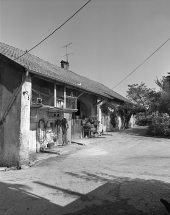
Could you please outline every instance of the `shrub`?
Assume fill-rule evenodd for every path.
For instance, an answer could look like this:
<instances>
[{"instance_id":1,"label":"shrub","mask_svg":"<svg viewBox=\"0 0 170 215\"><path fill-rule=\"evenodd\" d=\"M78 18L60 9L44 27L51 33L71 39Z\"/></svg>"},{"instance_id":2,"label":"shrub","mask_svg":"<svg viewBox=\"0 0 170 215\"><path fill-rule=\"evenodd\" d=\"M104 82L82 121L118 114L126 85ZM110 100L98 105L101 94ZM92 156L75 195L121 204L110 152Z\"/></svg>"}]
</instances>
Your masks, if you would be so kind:
<instances>
[{"instance_id":1,"label":"shrub","mask_svg":"<svg viewBox=\"0 0 170 215\"><path fill-rule=\"evenodd\" d=\"M110 123L112 124L113 128L116 127L117 123L117 122L116 118L117 120L115 112L111 112L110 115Z\"/></svg>"},{"instance_id":2,"label":"shrub","mask_svg":"<svg viewBox=\"0 0 170 215\"><path fill-rule=\"evenodd\" d=\"M151 124L152 123L152 119L150 118L143 118L145 119L140 119L136 121L136 124L140 126L147 126Z\"/></svg>"},{"instance_id":3,"label":"shrub","mask_svg":"<svg viewBox=\"0 0 170 215\"><path fill-rule=\"evenodd\" d=\"M90 116L90 117L85 119L85 120L82 121L83 128L86 129L91 129L98 126L99 122L97 119L98 118L94 116Z\"/></svg>"},{"instance_id":4,"label":"shrub","mask_svg":"<svg viewBox=\"0 0 170 215\"><path fill-rule=\"evenodd\" d=\"M164 114L160 113L156 112L157 113L153 113L151 119L152 119L152 123L150 124L148 128L148 132L147 133L151 135L158 136L170 136L170 118L168 114L166 113L162 113Z\"/></svg>"}]
</instances>

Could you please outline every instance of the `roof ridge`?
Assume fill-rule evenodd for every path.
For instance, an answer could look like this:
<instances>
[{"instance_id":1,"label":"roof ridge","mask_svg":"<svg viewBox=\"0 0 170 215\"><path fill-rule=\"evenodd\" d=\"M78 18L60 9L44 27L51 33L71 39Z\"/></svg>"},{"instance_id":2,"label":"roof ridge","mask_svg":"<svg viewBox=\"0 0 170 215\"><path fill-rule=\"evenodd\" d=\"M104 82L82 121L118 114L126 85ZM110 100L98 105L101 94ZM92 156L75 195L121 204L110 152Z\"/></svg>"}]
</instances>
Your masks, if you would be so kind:
<instances>
[{"instance_id":1,"label":"roof ridge","mask_svg":"<svg viewBox=\"0 0 170 215\"><path fill-rule=\"evenodd\" d=\"M101 83L79 74L70 70L66 70L50 62L32 54L28 52L26 54L23 50L7 44L0 42L0 53L10 59L16 62L22 66L26 68L30 68L31 71L41 76L47 76L53 80L61 81L62 83L66 83L71 85L76 86L81 89L84 89L90 92L90 91L99 95L109 98L113 98L113 97L123 101L128 101L128 99L122 96L108 87ZM81 83L80 85L78 84Z\"/></svg>"}]
</instances>

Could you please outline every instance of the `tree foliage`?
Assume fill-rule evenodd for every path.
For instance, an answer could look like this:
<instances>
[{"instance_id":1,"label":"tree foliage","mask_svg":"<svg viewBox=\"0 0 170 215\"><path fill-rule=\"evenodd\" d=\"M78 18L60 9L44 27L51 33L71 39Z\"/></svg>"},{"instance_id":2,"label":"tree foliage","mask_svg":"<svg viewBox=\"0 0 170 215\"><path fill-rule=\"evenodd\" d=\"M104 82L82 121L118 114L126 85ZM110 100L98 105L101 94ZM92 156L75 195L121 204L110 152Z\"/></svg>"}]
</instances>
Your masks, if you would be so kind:
<instances>
[{"instance_id":1,"label":"tree foliage","mask_svg":"<svg viewBox=\"0 0 170 215\"><path fill-rule=\"evenodd\" d=\"M149 127L148 128L148 134L155 135L159 135L170 136L170 73L168 73L168 75L156 80L155 82L159 87L160 89L157 93L154 89L148 88L146 87L145 83L128 85L127 98L135 104L136 104L145 108L146 112L149 113L148 118L141 120L149 120L148 122Z\"/></svg>"},{"instance_id":2,"label":"tree foliage","mask_svg":"<svg viewBox=\"0 0 170 215\"><path fill-rule=\"evenodd\" d=\"M110 121L114 128L116 126L117 122L117 117L120 116L122 121L122 127L127 128L128 126L129 121L133 113L134 114L135 114L139 112L145 112L145 110L144 108L140 106L140 107L135 105L131 103L125 103L121 105L114 104L113 102L109 101L104 101L100 107L102 112L103 113L107 115L110 114L111 121Z\"/></svg>"},{"instance_id":3,"label":"tree foliage","mask_svg":"<svg viewBox=\"0 0 170 215\"><path fill-rule=\"evenodd\" d=\"M159 80L158 77L155 82L160 88L160 91L163 92L170 93L170 76L169 75L167 76L163 76L162 79Z\"/></svg>"},{"instance_id":4,"label":"tree foliage","mask_svg":"<svg viewBox=\"0 0 170 215\"><path fill-rule=\"evenodd\" d=\"M159 101L160 97L160 94L155 91L154 89L149 88L144 84L146 83L141 82L141 84L136 84L128 85L127 96L128 99L139 107L145 108L146 112L151 112L154 107L155 109L156 102Z\"/></svg>"},{"instance_id":5,"label":"tree foliage","mask_svg":"<svg viewBox=\"0 0 170 215\"><path fill-rule=\"evenodd\" d=\"M100 106L102 113L106 114L107 116L111 110L115 110L116 109L116 105L114 104L110 101L104 101Z\"/></svg>"},{"instance_id":6,"label":"tree foliage","mask_svg":"<svg viewBox=\"0 0 170 215\"><path fill-rule=\"evenodd\" d=\"M158 77L156 81L155 81L158 86L160 87L159 96L160 97L158 101L157 99L157 106L156 110L161 113L166 113L170 114L170 77L169 75L167 76L163 76L159 81Z\"/></svg>"}]
</instances>

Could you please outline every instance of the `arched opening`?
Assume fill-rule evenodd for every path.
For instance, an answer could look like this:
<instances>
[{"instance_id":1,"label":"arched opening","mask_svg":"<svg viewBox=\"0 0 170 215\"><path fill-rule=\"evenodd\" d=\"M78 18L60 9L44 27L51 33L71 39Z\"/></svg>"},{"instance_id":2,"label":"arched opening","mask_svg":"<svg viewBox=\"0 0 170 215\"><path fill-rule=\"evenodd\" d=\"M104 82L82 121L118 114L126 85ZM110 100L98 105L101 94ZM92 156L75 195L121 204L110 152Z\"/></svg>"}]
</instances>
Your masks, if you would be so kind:
<instances>
[{"instance_id":1,"label":"arched opening","mask_svg":"<svg viewBox=\"0 0 170 215\"><path fill-rule=\"evenodd\" d=\"M78 111L74 113L73 114L73 119L84 119L88 117L88 109L85 103L79 100L77 100L77 107Z\"/></svg>"}]
</instances>

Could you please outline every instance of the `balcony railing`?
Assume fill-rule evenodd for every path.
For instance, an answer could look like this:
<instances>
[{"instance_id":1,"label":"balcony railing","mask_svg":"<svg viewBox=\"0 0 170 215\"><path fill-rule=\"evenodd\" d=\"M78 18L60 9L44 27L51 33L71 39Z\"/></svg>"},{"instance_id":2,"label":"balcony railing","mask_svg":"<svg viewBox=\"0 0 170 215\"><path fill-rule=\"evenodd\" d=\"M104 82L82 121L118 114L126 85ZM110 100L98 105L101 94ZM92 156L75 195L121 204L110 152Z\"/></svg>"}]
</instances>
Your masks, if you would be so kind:
<instances>
[{"instance_id":1,"label":"balcony railing","mask_svg":"<svg viewBox=\"0 0 170 215\"><path fill-rule=\"evenodd\" d=\"M77 109L77 97L67 96L66 97L66 108L71 109Z\"/></svg>"},{"instance_id":2,"label":"balcony railing","mask_svg":"<svg viewBox=\"0 0 170 215\"><path fill-rule=\"evenodd\" d=\"M54 106L54 102L52 102L52 99L44 96L44 95L42 96L41 94L37 95L34 94L34 98L33 96L31 106L33 107L37 107L41 108L41 105L44 110L45 107L52 108L59 108L60 110L63 109L67 109L76 111L77 109L77 98L75 97L70 96L66 96L66 104L65 106L64 99L60 98L57 98L56 101L56 106Z\"/></svg>"},{"instance_id":3,"label":"balcony railing","mask_svg":"<svg viewBox=\"0 0 170 215\"><path fill-rule=\"evenodd\" d=\"M45 82L41 80L36 80L34 84L34 78L33 80L32 87L31 106L33 108L39 108L46 109L46 108L54 111L58 109L60 111L65 111L63 112L71 111L69 112L73 111L73 112L77 111L77 97L74 97L72 92L69 97L67 94L68 93L66 87L58 86L55 84L53 85ZM44 86L43 84L45 84L45 88Z\"/></svg>"}]
</instances>

